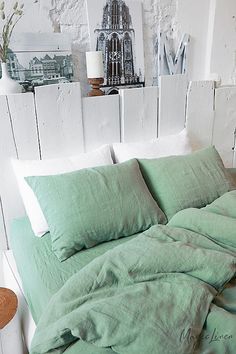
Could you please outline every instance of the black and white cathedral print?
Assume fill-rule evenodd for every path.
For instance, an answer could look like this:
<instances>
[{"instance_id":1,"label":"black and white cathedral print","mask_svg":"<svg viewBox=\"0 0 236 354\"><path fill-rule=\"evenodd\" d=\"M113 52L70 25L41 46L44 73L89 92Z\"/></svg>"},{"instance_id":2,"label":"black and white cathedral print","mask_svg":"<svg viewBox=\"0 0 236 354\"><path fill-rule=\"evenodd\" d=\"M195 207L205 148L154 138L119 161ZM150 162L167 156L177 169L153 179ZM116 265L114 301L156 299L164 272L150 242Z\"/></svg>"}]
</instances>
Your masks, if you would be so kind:
<instances>
[{"instance_id":1,"label":"black and white cathedral print","mask_svg":"<svg viewBox=\"0 0 236 354\"><path fill-rule=\"evenodd\" d=\"M103 51L104 69L105 76L104 79L104 87L107 94L116 93L119 88L126 87L140 87L144 86L144 60L143 37L142 8L142 3L138 0L87 0L88 15L90 34L91 50Z\"/></svg>"}]
</instances>

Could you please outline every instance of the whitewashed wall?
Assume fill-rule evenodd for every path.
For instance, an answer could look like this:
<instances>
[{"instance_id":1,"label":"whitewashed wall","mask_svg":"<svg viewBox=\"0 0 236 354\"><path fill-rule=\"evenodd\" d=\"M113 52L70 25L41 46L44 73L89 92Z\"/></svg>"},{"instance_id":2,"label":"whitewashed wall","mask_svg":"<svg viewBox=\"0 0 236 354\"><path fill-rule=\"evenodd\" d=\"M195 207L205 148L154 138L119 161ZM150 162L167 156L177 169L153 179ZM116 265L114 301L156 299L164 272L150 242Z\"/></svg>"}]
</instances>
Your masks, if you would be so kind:
<instances>
[{"instance_id":1,"label":"whitewashed wall","mask_svg":"<svg viewBox=\"0 0 236 354\"><path fill-rule=\"evenodd\" d=\"M22 20L17 24L16 32L56 32L60 31L70 33L73 39L73 51L75 66L75 75L82 85L82 91L86 91L87 87L86 83L85 58L84 52L90 49L86 7L86 0L38 0L36 4L33 0L22 0L25 4L25 15ZM159 27L165 30L172 27L173 20L175 15L177 0L143 0L143 6L144 34L146 79L147 85L152 85L153 79L156 73L155 66L155 57L154 48L157 32ZM6 0L8 8L16 2L14 0Z\"/></svg>"},{"instance_id":2,"label":"whitewashed wall","mask_svg":"<svg viewBox=\"0 0 236 354\"><path fill-rule=\"evenodd\" d=\"M190 75L190 80L203 80L206 78L205 72L205 68L207 45L207 35L209 24L209 12L210 0L178 0L178 4L176 14L176 25L178 29L179 35L182 33L189 33L191 36L191 40L189 46L188 68Z\"/></svg>"},{"instance_id":3,"label":"whitewashed wall","mask_svg":"<svg viewBox=\"0 0 236 354\"><path fill-rule=\"evenodd\" d=\"M25 14L22 20L18 24L16 28L16 32L56 32L60 31L72 34L73 44L73 51L75 66L75 77L82 83L82 91L86 93L87 87L86 80L85 59L84 52L90 49L86 5L86 0L38 0L36 4L33 0L22 0L25 4ZM188 10L189 6L182 11L183 7L191 0L142 0L143 4L143 19L145 67L146 81L147 86L157 82L156 76L157 74L157 53L156 48L158 35L159 31L167 31L173 40L175 48L178 44L182 30L188 30L194 37L196 33L187 26L180 24L187 19L187 23L191 23L191 14ZM16 1L14 0L8 0L7 3L8 8ZM194 70L190 64L190 80ZM200 13L201 11L197 1L193 0ZM200 65L196 65L198 74ZM199 46L193 51L195 55ZM196 43L194 38L193 49ZM178 18L180 12L183 16ZM210 0L201 0L205 2ZM205 31L204 27L201 31ZM199 61L197 56L196 60Z\"/></svg>"},{"instance_id":4,"label":"whitewashed wall","mask_svg":"<svg viewBox=\"0 0 236 354\"><path fill-rule=\"evenodd\" d=\"M156 78L157 70L157 55L156 44L159 31L167 31L173 42L173 48L177 47L183 32L188 32L191 36L188 68L189 80L205 80L210 78L212 73L218 73L224 84L230 84L233 70L236 65L235 61L236 11L236 0L142 0L143 4L145 66L146 70L146 80L147 86L157 82ZM16 31L21 32L61 32L71 33L73 40L73 51L75 66L75 77L82 83L82 91L86 93L87 87L84 52L89 49L89 38L86 7L86 0L35 0L22 0L25 4L25 15L17 26ZM7 7L13 4L16 0L6 0Z\"/></svg>"},{"instance_id":5,"label":"whitewashed wall","mask_svg":"<svg viewBox=\"0 0 236 354\"><path fill-rule=\"evenodd\" d=\"M213 72L219 73L221 77L224 84L236 84L236 46L235 42L236 34L236 0L211 0L211 11L210 15L214 22L209 29L209 33L207 46L208 50L208 60L206 64L208 65L208 71Z\"/></svg>"}]
</instances>

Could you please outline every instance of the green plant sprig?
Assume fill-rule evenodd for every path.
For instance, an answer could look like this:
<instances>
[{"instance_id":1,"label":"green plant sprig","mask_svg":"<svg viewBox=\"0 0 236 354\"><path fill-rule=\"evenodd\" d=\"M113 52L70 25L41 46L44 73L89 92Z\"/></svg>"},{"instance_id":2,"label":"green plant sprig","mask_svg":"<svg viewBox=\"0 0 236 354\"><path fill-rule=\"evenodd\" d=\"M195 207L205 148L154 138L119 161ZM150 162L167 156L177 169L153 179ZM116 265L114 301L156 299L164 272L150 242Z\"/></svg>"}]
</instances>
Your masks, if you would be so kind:
<instances>
[{"instance_id":1,"label":"green plant sprig","mask_svg":"<svg viewBox=\"0 0 236 354\"><path fill-rule=\"evenodd\" d=\"M14 5L9 15L7 16L6 17L5 10L5 2L1 0L0 5L0 18L4 21L4 25L2 31L2 42L0 45L0 61L2 62L6 62L7 60L7 56L10 42L13 31L16 25L22 17L23 16L23 12L24 4L19 4L18 0Z\"/></svg>"}]
</instances>

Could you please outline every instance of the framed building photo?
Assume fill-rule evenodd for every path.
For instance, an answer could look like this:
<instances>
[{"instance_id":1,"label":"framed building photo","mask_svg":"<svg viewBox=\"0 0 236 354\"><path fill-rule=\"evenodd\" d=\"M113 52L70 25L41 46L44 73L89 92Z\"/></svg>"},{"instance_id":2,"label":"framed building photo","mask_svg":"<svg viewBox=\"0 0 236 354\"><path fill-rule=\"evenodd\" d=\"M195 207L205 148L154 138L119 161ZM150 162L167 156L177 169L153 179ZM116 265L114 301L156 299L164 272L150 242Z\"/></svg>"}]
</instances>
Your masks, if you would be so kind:
<instances>
[{"instance_id":1,"label":"framed building photo","mask_svg":"<svg viewBox=\"0 0 236 354\"><path fill-rule=\"evenodd\" d=\"M91 50L103 51L104 68L105 76L104 85L107 93L115 93L115 88L126 87L137 87L144 86L145 77L144 68L143 30L142 11L142 3L138 0L87 0L87 6L90 37Z\"/></svg>"},{"instance_id":2,"label":"framed building photo","mask_svg":"<svg viewBox=\"0 0 236 354\"><path fill-rule=\"evenodd\" d=\"M39 86L60 83L67 83L73 81L73 68L71 50L71 37L65 34L33 33L21 33L12 37L7 63L10 74L13 79L16 80L23 86L25 91L33 91L35 86Z\"/></svg>"}]
</instances>

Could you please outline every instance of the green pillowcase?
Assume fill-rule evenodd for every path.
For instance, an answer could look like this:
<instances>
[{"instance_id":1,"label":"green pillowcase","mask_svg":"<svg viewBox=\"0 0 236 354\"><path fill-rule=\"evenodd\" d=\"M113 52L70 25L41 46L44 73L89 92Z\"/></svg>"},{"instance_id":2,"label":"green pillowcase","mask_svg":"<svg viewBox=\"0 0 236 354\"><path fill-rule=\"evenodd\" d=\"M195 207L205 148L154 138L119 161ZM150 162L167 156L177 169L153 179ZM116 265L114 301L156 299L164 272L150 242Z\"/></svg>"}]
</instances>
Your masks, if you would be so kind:
<instances>
[{"instance_id":1,"label":"green pillowcase","mask_svg":"<svg viewBox=\"0 0 236 354\"><path fill-rule=\"evenodd\" d=\"M166 218L152 197L145 183L136 160L132 160L116 165L93 168L60 175L33 177L27 177L26 180L33 190L37 197L45 217L48 223L52 240L52 248L58 258L62 261L66 259L78 251L84 248L89 248L103 242L134 234L145 230L154 224L166 222Z\"/></svg>"},{"instance_id":2,"label":"green pillowcase","mask_svg":"<svg viewBox=\"0 0 236 354\"><path fill-rule=\"evenodd\" d=\"M139 160L140 167L145 180L154 198L169 220L180 210L191 207L201 208L212 202L225 193L235 188L231 174L226 170L218 153L214 147L209 148L201 150L189 155L181 156L174 156L150 160L142 159Z\"/></svg>"}]
</instances>

